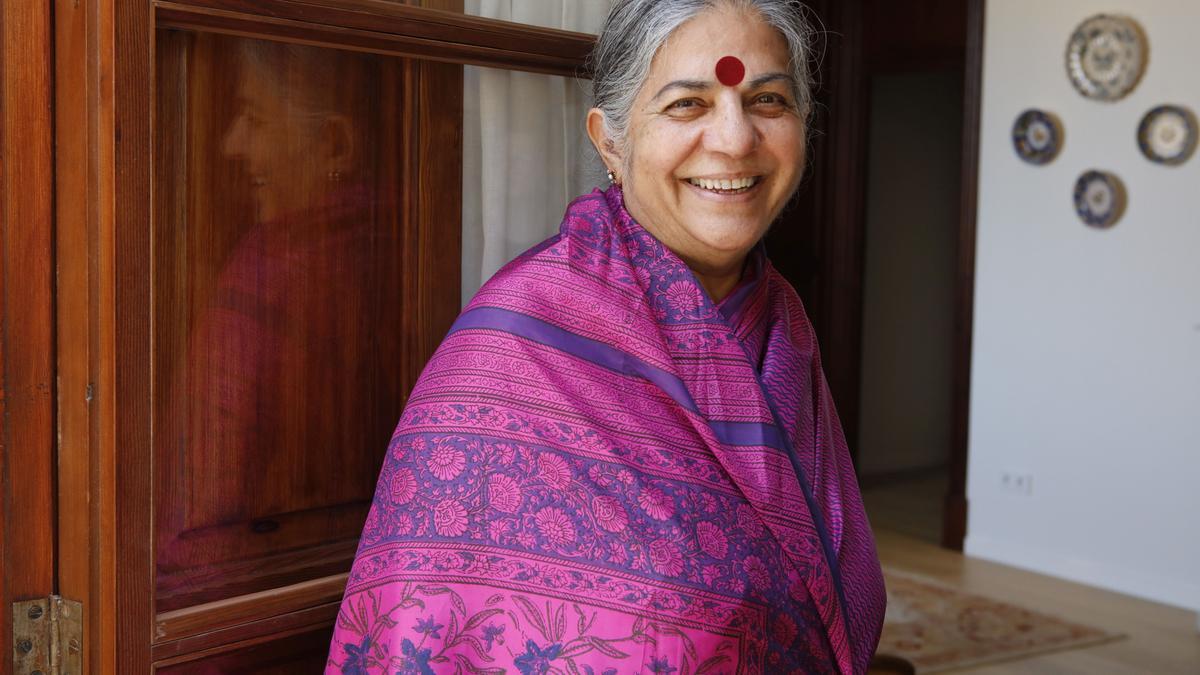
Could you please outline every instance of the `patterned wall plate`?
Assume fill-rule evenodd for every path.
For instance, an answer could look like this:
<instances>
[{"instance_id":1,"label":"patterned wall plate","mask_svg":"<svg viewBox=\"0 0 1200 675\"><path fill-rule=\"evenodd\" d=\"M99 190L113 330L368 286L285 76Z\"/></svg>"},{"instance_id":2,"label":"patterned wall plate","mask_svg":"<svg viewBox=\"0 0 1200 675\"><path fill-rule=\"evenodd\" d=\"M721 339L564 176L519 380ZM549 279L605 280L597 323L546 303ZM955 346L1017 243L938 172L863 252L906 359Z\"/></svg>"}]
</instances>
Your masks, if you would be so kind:
<instances>
[{"instance_id":1,"label":"patterned wall plate","mask_svg":"<svg viewBox=\"0 0 1200 675\"><path fill-rule=\"evenodd\" d=\"M1026 162L1039 165L1046 164L1053 160L1061 150L1064 138L1062 126L1053 114L1037 109L1029 109L1020 114L1014 123L1012 134L1014 147L1018 156Z\"/></svg>"},{"instance_id":2,"label":"patterned wall plate","mask_svg":"<svg viewBox=\"0 0 1200 675\"><path fill-rule=\"evenodd\" d=\"M1120 100L1135 87L1142 76L1147 59L1147 42L1139 25L1129 17L1100 14L1089 18L1079 25L1069 40L1066 53L1067 74L1075 88L1085 97L1107 101Z\"/></svg>"},{"instance_id":3,"label":"patterned wall plate","mask_svg":"<svg viewBox=\"0 0 1200 675\"><path fill-rule=\"evenodd\" d=\"M1085 224L1100 228L1110 227L1119 221L1124 212L1126 203L1126 193L1122 181L1114 174L1097 170L1089 170L1081 175L1075 185L1073 196L1077 215Z\"/></svg>"},{"instance_id":4,"label":"patterned wall plate","mask_svg":"<svg viewBox=\"0 0 1200 675\"><path fill-rule=\"evenodd\" d=\"M1197 118L1188 108L1172 105L1162 105L1151 109L1142 119L1139 125L1137 137L1139 148L1146 157L1154 162L1169 165L1178 165L1186 162L1197 146Z\"/></svg>"}]
</instances>

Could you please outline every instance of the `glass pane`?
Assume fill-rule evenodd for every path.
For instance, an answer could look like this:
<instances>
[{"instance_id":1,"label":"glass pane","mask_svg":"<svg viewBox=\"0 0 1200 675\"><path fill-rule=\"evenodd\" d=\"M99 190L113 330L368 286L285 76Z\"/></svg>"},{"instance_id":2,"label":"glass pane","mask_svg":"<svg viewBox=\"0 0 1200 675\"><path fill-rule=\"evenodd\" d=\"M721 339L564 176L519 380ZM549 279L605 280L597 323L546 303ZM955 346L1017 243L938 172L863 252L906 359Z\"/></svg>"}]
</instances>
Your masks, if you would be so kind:
<instances>
[{"instance_id":1,"label":"glass pane","mask_svg":"<svg viewBox=\"0 0 1200 675\"><path fill-rule=\"evenodd\" d=\"M400 184L402 180L404 71L400 59L223 36L164 30L157 35L157 128L153 278L155 422L154 434L158 609L165 611L346 570L373 492L378 467L402 405L399 328L402 324Z\"/></svg>"},{"instance_id":2,"label":"glass pane","mask_svg":"<svg viewBox=\"0 0 1200 675\"><path fill-rule=\"evenodd\" d=\"M467 14L531 25L595 34L599 33L611 5L611 0L465 0L463 11Z\"/></svg>"},{"instance_id":3,"label":"glass pane","mask_svg":"<svg viewBox=\"0 0 1200 675\"><path fill-rule=\"evenodd\" d=\"M575 197L607 184L605 169L585 132L585 117L592 104L589 80L466 66L464 72L463 169L463 304L499 267L526 249L557 232L567 204Z\"/></svg>"}]
</instances>

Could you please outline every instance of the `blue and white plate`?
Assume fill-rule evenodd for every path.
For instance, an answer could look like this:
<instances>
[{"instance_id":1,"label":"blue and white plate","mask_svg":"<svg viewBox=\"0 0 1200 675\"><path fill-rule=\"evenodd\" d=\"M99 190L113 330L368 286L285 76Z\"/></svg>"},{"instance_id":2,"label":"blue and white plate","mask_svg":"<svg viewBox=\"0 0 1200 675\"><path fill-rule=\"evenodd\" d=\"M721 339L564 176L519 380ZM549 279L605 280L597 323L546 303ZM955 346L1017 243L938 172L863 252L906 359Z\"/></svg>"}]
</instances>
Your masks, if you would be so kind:
<instances>
[{"instance_id":1,"label":"blue and white plate","mask_svg":"<svg viewBox=\"0 0 1200 675\"><path fill-rule=\"evenodd\" d=\"M1047 164L1055 158L1061 150L1064 136L1061 124L1053 114L1037 109L1029 109L1020 114L1014 124L1012 132L1013 144L1018 156L1025 161L1037 165Z\"/></svg>"},{"instance_id":2,"label":"blue and white plate","mask_svg":"<svg viewBox=\"0 0 1200 675\"><path fill-rule=\"evenodd\" d=\"M1126 193L1122 181L1114 174L1098 170L1089 170L1082 174L1076 182L1073 195L1077 215L1087 225L1100 228L1112 227L1123 215L1126 203Z\"/></svg>"},{"instance_id":3,"label":"blue and white plate","mask_svg":"<svg viewBox=\"0 0 1200 675\"><path fill-rule=\"evenodd\" d=\"M1140 27L1132 18L1100 14L1091 17L1080 24L1069 39L1066 54L1066 67L1071 82L1083 96L1097 100L1116 101L1128 94L1140 82L1147 59L1147 42Z\"/></svg>"},{"instance_id":4,"label":"blue and white plate","mask_svg":"<svg viewBox=\"0 0 1200 675\"><path fill-rule=\"evenodd\" d=\"M1197 118L1189 109L1174 105L1161 105L1150 110L1142 119L1139 125L1137 137L1140 150L1151 161L1167 165L1178 165L1184 163L1193 153L1197 145Z\"/></svg>"}]
</instances>

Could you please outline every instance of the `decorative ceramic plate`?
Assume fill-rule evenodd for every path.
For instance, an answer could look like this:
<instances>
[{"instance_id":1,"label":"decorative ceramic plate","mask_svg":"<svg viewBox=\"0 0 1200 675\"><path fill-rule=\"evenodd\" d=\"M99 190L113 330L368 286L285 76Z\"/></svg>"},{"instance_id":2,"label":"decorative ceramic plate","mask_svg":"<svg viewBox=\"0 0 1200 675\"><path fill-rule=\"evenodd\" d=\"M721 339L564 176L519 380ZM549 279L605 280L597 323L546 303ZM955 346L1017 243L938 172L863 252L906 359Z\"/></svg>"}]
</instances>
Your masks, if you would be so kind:
<instances>
[{"instance_id":1,"label":"decorative ceramic plate","mask_svg":"<svg viewBox=\"0 0 1200 675\"><path fill-rule=\"evenodd\" d=\"M1020 114L1014 123L1012 134L1014 147L1019 157L1027 162L1040 165L1048 163L1056 157L1061 149L1063 141L1063 133L1061 125L1055 116L1050 113L1036 109L1029 109Z\"/></svg>"},{"instance_id":2,"label":"decorative ceramic plate","mask_svg":"<svg viewBox=\"0 0 1200 675\"><path fill-rule=\"evenodd\" d=\"M1162 105L1152 109L1141 119L1137 136L1139 147L1144 155L1153 162L1169 165L1178 165L1184 163L1191 155L1197 146L1197 119L1191 111L1184 107L1172 105Z\"/></svg>"},{"instance_id":3,"label":"decorative ceramic plate","mask_svg":"<svg viewBox=\"0 0 1200 675\"><path fill-rule=\"evenodd\" d=\"M1125 209L1126 197L1124 186L1120 179L1112 173L1096 170L1089 170L1081 175L1075 184L1074 193L1074 201L1077 214L1086 225L1102 228L1112 227L1121 217Z\"/></svg>"},{"instance_id":4,"label":"decorative ceramic plate","mask_svg":"<svg viewBox=\"0 0 1200 675\"><path fill-rule=\"evenodd\" d=\"M1147 46L1144 34L1136 22L1127 17L1100 14L1089 18L1079 25L1069 40L1066 53L1066 64L1069 77L1076 89L1085 97L1107 101L1120 100L1135 87L1142 76L1147 58Z\"/></svg>"}]
</instances>

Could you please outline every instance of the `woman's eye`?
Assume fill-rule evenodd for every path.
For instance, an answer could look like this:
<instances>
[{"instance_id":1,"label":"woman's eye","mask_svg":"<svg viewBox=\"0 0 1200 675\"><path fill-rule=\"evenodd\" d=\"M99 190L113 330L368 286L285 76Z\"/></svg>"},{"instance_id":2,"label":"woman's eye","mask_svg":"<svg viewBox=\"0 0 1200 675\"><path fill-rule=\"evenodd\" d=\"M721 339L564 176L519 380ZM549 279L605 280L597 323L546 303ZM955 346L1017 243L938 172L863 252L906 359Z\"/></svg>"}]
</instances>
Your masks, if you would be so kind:
<instances>
[{"instance_id":1,"label":"woman's eye","mask_svg":"<svg viewBox=\"0 0 1200 675\"><path fill-rule=\"evenodd\" d=\"M751 110L755 111L759 114L769 116L777 116L785 114L792 109L792 105L786 96L776 93L763 93L754 97L751 101Z\"/></svg>"},{"instance_id":2,"label":"woman's eye","mask_svg":"<svg viewBox=\"0 0 1200 675\"><path fill-rule=\"evenodd\" d=\"M754 104L762 106L786 106L787 102L785 98L779 94L769 93L761 94L754 99Z\"/></svg>"},{"instance_id":3,"label":"woman's eye","mask_svg":"<svg viewBox=\"0 0 1200 675\"><path fill-rule=\"evenodd\" d=\"M697 114L702 110L702 102L694 98L676 100L666 107L666 113L676 116L689 116Z\"/></svg>"}]
</instances>

